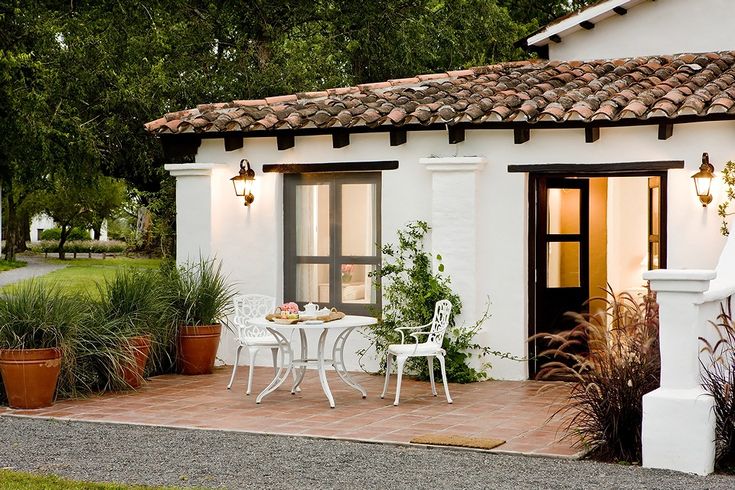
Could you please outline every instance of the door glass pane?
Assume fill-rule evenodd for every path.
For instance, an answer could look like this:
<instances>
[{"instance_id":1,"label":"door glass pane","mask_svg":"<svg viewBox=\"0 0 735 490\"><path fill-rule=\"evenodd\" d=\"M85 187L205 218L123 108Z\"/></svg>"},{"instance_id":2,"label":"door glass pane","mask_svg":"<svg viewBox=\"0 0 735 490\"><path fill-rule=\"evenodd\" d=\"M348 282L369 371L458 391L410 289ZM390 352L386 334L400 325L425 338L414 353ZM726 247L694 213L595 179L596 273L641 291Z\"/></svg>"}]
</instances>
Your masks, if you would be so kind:
<instances>
[{"instance_id":1,"label":"door glass pane","mask_svg":"<svg viewBox=\"0 0 735 490\"><path fill-rule=\"evenodd\" d=\"M581 189L569 189L549 188L547 191L547 201L548 205L547 220L547 232L550 234L575 234L580 233L580 213Z\"/></svg>"},{"instance_id":2,"label":"door glass pane","mask_svg":"<svg viewBox=\"0 0 735 490\"><path fill-rule=\"evenodd\" d=\"M547 245L547 287L552 288L580 287L580 242L549 242Z\"/></svg>"},{"instance_id":3,"label":"door glass pane","mask_svg":"<svg viewBox=\"0 0 735 490\"><path fill-rule=\"evenodd\" d=\"M649 267L652 269L660 269L660 247L658 242L651 242L650 247L650 253L651 255L649 263Z\"/></svg>"},{"instance_id":4,"label":"door glass pane","mask_svg":"<svg viewBox=\"0 0 735 490\"><path fill-rule=\"evenodd\" d=\"M375 227L376 199L376 184L343 184L341 188L342 194L342 220L341 224L342 234L342 256L370 256L375 255L376 233Z\"/></svg>"},{"instance_id":5,"label":"door glass pane","mask_svg":"<svg viewBox=\"0 0 735 490\"><path fill-rule=\"evenodd\" d=\"M372 279L367 275L374 270L374 265L358 264L341 264L341 301L344 303L363 303L368 304L376 302L375 295L375 289L372 285Z\"/></svg>"},{"instance_id":6,"label":"door glass pane","mask_svg":"<svg viewBox=\"0 0 735 490\"><path fill-rule=\"evenodd\" d=\"M297 264L296 269L296 296L295 301L300 302L313 302L326 306L329 302L329 264Z\"/></svg>"},{"instance_id":7,"label":"door glass pane","mask_svg":"<svg viewBox=\"0 0 735 490\"><path fill-rule=\"evenodd\" d=\"M651 229L649 234L654 235L660 235L660 214L659 210L660 206L659 187L649 189L651 194L650 201L650 210L651 214L650 217Z\"/></svg>"},{"instance_id":8,"label":"door glass pane","mask_svg":"<svg viewBox=\"0 0 735 490\"><path fill-rule=\"evenodd\" d=\"M329 227L330 223L329 194L329 184L319 184L317 185L296 185L296 197L296 252L298 256L328 256L330 252L329 247Z\"/></svg>"}]
</instances>

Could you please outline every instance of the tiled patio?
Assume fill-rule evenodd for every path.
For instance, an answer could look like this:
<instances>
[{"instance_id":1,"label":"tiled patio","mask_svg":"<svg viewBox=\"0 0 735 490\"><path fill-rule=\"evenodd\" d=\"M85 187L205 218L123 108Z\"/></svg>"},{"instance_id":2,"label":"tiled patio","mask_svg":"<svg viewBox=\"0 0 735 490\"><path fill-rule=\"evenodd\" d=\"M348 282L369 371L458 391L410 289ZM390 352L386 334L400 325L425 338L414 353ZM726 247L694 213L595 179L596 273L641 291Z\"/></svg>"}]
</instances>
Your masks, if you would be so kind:
<instances>
[{"instance_id":1,"label":"tiled patio","mask_svg":"<svg viewBox=\"0 0 735 490\"><path fill-rule=\"evenodd\" d=\"M0 414L91 421L124 423L304 436L405 444L414 436L432 433L503 439L508 442L491 451L563 457L581 457L571 440L560 440L564 433L561 418L548 419L561 405L569 389L564 383L493 381L462 385L450 384L454 404L446 404L440 383L438 398L431 397L429 384L404 378L400 407L394 407L392 403L395 386L395 375L385 401L380 399L383 378L361 373L353 375L368 391L368 399L362 399L359 393L343 384L334 373L330 373L329 381L337 406L331 410L321 389L316 371L308 371L300 393L293 396L285 385L256 405L255 396L268 382L273 370L266 368L256 368L253 395L245 396L247 367L238 371L238 377L231 391L226 390L230 368L218 368L213 375L191 376L167 375L153 378L140 391L99 396L86 399L61 401L49 408L37 410L0 410Z\"/></svg>"}]
</instances>

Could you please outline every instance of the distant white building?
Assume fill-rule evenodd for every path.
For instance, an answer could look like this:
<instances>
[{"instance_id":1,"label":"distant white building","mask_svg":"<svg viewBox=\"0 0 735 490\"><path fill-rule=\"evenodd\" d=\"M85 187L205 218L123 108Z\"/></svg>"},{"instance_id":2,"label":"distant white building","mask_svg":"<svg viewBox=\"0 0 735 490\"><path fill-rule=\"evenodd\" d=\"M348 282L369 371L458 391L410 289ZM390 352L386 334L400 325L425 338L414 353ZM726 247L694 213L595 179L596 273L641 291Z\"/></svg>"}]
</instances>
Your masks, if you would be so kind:
<instances>
[{"instance_id":1,"label":"distant white building","mask_svg":"<svg viewBox=\"0 0 735 490\"><path fill-rule=\"evenodd\" d=\"M44 213L41 213L34 216L31 221L30 232L31 242L37 242L41 240L42 233L46 230L58 227L55 221L49 216ZM100 240L104 241L108 241L107 226L107 221L104 221L100 231ZM93 231L91 228L89 231L90 238L93 238Z\"/></svg>"}]
</instances>

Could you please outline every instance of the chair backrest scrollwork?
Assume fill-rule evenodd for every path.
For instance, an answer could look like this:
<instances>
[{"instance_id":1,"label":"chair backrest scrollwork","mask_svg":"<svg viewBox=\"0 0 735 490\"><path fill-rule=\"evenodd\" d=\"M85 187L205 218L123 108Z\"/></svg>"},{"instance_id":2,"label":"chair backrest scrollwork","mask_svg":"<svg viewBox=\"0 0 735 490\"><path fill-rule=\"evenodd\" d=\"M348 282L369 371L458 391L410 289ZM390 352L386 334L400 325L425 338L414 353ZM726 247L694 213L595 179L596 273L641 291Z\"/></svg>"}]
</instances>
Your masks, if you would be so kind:
<instances>
[{"instance_id":1,"label":"chair backrest scrollwork","mask_svg":"<svg viewBox=\"0 0 735 490\"><path fill-rule=\"evenodd\" d=\"M430 332L428 336L428 341L437 345L442 346L444 336L448 327L452 309L452 303L448 300L444 299L437 302L436 304Z\"/></svg>"},{"instance_id":2,"label":"chair backrest scrollwork","mask_svg":"<svg viewBox=\"0 0 735 490\"><path fill-rule=\"evenodd\" d=\"M255 318L263 318L267 315L274 312L275 308L275 298L270 296L256 294L238 295L233 300L233 313L232 320L237 331L238 337L242 342L248 339L265 337L271 335L267 330L252 324L249 320Z\"/></svg>"}]
</instances>

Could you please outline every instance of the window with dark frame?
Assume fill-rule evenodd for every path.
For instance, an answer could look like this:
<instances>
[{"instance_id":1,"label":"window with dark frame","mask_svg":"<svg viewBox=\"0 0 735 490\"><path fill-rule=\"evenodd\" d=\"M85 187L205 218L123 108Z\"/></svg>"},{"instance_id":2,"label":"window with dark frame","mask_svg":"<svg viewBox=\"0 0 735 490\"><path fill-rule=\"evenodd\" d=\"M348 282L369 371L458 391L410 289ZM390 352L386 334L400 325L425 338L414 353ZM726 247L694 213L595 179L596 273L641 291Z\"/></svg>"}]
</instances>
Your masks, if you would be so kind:
<instances>
[{"instance_id":1,"label":"window with dark frame","mask_svg":"<svg viewBox=\"0 0 735 490\"><path fill-rule=\"evenodd\" d=\"M341 172L333 173L284 174L284 301L296 301L301 306L310 301L322 307L332 307L349 314L369 314L381 304L380 294L376 289L369 274L380 266L381 228L381 172Z\"/></svg>"}]
</instances>

